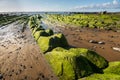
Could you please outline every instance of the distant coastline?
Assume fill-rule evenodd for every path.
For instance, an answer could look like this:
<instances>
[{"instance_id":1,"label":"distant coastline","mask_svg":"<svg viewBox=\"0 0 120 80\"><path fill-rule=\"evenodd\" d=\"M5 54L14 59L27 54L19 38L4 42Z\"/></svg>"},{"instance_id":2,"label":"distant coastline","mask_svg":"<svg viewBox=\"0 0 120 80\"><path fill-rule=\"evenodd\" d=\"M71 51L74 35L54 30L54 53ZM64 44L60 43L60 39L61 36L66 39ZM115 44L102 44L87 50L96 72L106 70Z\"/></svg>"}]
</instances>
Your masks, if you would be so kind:
<instances>
[{"instance_id":1,"label":"distant coastline","mask_svg":"<svg viewBox=\"0 0 120 80\"><path fill-rule=\"evenodd\" d=\"M0 14L13 14L13 15L17 14L15 15L26 14L32 15L37 14L97 14L102 12L103 11L99 12L71 12L67 11L69 12L63 11L39 11L41 12L37 11L39 12L35 11L37 12L0 12ZM113 13L111 14L116 14L120 13L120 12L108 12L106 13L110 14Z\"/></svg>"}]
</instances>

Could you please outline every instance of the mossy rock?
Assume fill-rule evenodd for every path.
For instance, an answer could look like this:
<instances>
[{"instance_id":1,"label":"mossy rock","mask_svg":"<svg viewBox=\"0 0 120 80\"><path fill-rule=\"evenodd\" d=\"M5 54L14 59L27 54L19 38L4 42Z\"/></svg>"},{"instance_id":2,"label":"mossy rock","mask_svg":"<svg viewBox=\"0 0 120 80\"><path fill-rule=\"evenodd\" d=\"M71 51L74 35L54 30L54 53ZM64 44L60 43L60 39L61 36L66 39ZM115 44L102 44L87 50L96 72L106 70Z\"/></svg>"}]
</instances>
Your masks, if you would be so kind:
<instances>
[{"instance_id":1,"label":"mossy rock","mask_svg":"<svg viewBox=\"0 0 120 80\"><path fill-rule=\"evenodd\" d=\"M43 28L39 27L35 27L32 31L33 36L36 31L45 30Z\"/></svg>"},{"instance_id":2,"label":"mossy rock","mask_svg":"<svg viewBox=\"0 0 120 80\"><path fill-rule=\"evenodd\" d=\"M96 68L94 67L98 68L103 69L107 67L108 66L108 62L109 61L105 60L105 58L104 58L96 53L96 52L86 49L80 48L75 49L77 48L72 48L68 51L78 54L79 54L83 56L88 59L88 60L93 67Z\"/></svg>"},{"instance_id":3,"label":"mossy rock","mask_svg":"<svg viewBox=\"0 0 120 80\"><path fill-rule=\"evenodd\" d=\"M109 67L104 70L104 73L110 74L109 73L120 75L120 61L115 61L117 62L111 62L109 63Z\"/></svg>"},{"instance_id":4,"label":"mossy rock","mask_svg":"<svg viewBox=\"0 0 120 80\"><path fill-rule=\"evenodd\" d=\"M68 47L69 46L67 41L65 37L62 33L57 33L59 34L53 34L55 35L51 36L52 40L52 44L53 43L57 46L55 47ZM58 45L59 45L60 46L58 46Z\"/></svg>"},{"instance_id":5,"label":"mossy rock","mask_svg":"<svg viewBox=\"0 0 120 80\"><path fill-rule=\"evenodd\" d=\"M83 78L77 80L120 80L120 75L112 74L108 74L104 73L106 74L94 74L90 76Z\"/></svg>"},{"instance_id":6,"label":"mossy rock","mask_svg":"<svg viewBox=\"0 0 120 80\"><path fill-rule=\"evenodd\" d=\"M40 30L35 32L34 34L35 40L38 40L40 36L49 36L53 35L53 31L49 29L45 30Z\"/></svg>"},{"instance_id":7,"label":"mossy rock","mask_svg":"<svg viewBox=\"0 0 120 80\"><path fill-rule=\"evenodd\" d=\"M37 41L41 51L44 53L45 52L51 50L52 46L50 45L51 39L50 37L41 36L38 40L39 41Z\"/></svg>"},{"instance_id":8,"label":"mossy rock","mask_svg":"<svg viewBox=\"0 0 120 80\"><path fill-rule=\"evenodd\" d=\"M50 36L54 34L53 30L50 29L46 29L45 31L48 35L49 33L49 37Z\"/></svg>"},{"instance_id":9,"label":"mossy rock","mask_svg":"<svg viewBox=\"0 0 120 80\"><path fill-rule=\"evenodd\" d=\"M57 48L52 51L45 54L46 59L47 59L56 75L61 79L59 80L76 80L82 77L87 76L93 73L91 66L89 64L88 60L79 54L74 53L62 48Z\"/></svg>"},{"instance_id":10,"label":"mossy rock","mask_svg":"<svg viewBox=\"0 0 120 80\"><path fill-rule=\"evenodd\" d=\"M44 53L53 49L57 47L68 47L68 44L66 39L63 34L59 33L60 34L54 34L53 36L49 36L47 37L41 36L38 40L38 44L42 52Z\"/></svg>"},{"instance_id":11,"label":"mossy rock","mask_svg":"<svg viewBox=\"0 0 120 80\"><path fill-rule=\"evenodd\" d=\"M81 80L120 80L120 61L115 61L117 62L109 62L109 66L105 69L104 70L104 74L94 74L90 76L84 78L78 79Z\"/></svg>"},{"instance_id":12,"label":"mossy rock","mask_svg":"<svg viewBox=\"0 0 120 80\"><path fill-rule=\"evenodd\" d=\"M38 40L40 36L49 36L49 34L44 31L46 30L39 30L41 31L37 31L34 33L34 37L36 41Z\"/></svg>"}]
</instances>

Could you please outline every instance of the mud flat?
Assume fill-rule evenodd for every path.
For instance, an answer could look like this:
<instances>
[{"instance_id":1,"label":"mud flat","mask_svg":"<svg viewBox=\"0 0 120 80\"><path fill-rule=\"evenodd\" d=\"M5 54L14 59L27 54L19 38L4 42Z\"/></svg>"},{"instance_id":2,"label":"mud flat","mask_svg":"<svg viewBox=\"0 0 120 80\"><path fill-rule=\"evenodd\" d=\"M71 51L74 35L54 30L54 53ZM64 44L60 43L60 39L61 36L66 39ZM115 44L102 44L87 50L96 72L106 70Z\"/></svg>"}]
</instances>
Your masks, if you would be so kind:
<instances>
[{"instance_id":1,"label":"mud flat","mask_svg":"<svg viewBox=\"0 0 120 80\"><path fill-rule=\"evenodd\" d=\"M17 22L14 22L14 23L4 26L0 28L0 80L2 79L3 80L57 80L57 79L54 75L51 69L43 56L39 50L40 50L31 34L31 33L28 27L27 26L23 33L21 30L22 30L22 26L21 24L17 24Z\"/></svg>"},{"instance_id":2,"label":"mud flat","mask_svg":"<svg viewBox=\"0 0 120 80\"><path fill-rule=\"evenodd\" d=\"M70 45L76 47L80 47L87 48L91 50L95 51L100 54L100 55L104 57L109 61L120 61L120 51L114 50L115 47L119 49L120 47L120 33L118 32L108 31L104 30L92 29L85 28L81 29L77 28L63 28L62 31L66 37Z\"/></svg>"}]
</instances>

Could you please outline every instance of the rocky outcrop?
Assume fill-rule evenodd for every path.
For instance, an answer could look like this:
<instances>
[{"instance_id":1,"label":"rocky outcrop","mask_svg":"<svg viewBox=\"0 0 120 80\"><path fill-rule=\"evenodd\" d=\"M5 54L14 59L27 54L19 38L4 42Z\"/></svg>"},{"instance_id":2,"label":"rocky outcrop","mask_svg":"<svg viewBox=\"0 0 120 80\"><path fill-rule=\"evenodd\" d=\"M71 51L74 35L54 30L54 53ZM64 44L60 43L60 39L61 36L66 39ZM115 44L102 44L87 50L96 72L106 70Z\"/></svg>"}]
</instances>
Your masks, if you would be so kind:
<instances>
[{"instance_id":1,"label":"rocky outcrop","mask_svg":"<svg viewBox=\"0 0 120 80\"><path fill-rule=\"evenodd\" d=\"M40 48L43 53L48 52L46 51L51 51L53 49L57 47L68 47L68 44L66 39L63 34L59 33L60 34L55 34L51 36L45 37L46 36L42 36L37 40L39 41L37 41Z\"/></svg>"},{"instance_id":2,"label":"rocky outcrop","mask_svg":"<svg viewBox=\"0 0 120 80\"><path fill-rule=\"evenodd\" d=\"M54 34L52 30L49 29L45 30L41 27L40 28L40 23L37 22L39 22L37 18L33 17L35 18L30 18L30 22L29 23L31 27L30 27L33 34L39 46L41 51L46 54L45 55L46 59L47 59L56 75L61 79L59 80L76 80L80 78L85 77L93 73L100 72L102 72L102 69L106 68L108 66L108 62L102 57L95 52L87 49L81 48L70 48L66 39L64 35L61 33Z\"/></svg>"},{"instance_id":3,"label":"rocky outcrop","mask_svg":"<svg viewBox=\"0 0 120 80\"><path fill-rule=\"evenodd\" d=\"M81 48L73 48L69 49L69 50L58 47L59 48L56 48L50 52L46 53L45 56L47 60L48 60L56 75L59 76L60 79L63 80L63 79L66 80L76 80L82 77L88 76L89 75L95 72L94 69L95 67L94 66L98 67L97 68L97 69L102 70L101 68L104 68L108 66L108 62L102 57L96 53L87 49Z\"/></svg>"}]
</instances>

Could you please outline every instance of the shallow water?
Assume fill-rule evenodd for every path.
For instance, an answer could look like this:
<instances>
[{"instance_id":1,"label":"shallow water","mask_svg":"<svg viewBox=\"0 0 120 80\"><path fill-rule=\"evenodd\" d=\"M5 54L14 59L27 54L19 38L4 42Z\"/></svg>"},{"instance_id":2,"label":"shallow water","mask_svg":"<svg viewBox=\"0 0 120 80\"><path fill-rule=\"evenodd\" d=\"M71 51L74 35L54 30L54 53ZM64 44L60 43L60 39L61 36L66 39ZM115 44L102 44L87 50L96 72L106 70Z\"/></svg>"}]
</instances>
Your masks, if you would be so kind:
<instances>
[{"instance_id":1,"label":"shallow water","mask_svg":"<svg viewBox=\"0 0 120 80\"><path fill-rule=\"evenodd\" d=\"M18 25L20 26L16 25L17 23L18 22L14 22L14 23L4 26L0 28L0 44L5 44L3 45L7 44L6 45L9 43L14 43L15 44L16 42L17 44L20 39L16 39L21 36L22 36L21 33L21 31L22 25ZM19 41L22 42L22 41L23 40Z\"/></svg>"}]
</instances>

